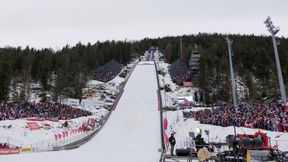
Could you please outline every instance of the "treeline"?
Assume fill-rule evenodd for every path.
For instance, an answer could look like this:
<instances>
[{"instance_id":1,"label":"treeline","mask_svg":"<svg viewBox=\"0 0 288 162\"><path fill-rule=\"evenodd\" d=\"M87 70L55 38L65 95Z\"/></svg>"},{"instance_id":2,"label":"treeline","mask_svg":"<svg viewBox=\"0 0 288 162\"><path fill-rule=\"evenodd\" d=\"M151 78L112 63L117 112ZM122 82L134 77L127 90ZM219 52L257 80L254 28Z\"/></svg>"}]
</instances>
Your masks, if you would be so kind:
<instances>
[{"instance_id":1,"label":"treeline","mask_svg":"<svg viewBox=\"0 0 288 162\"><path fill-rule=\"evenodd\" d=\"M164 52L167 62L171 63L180 57L180 38L182 38L182 45L183 57L188 63L191 53L194 49L194 43L198 46L201 55L200 62L200 69L199 74L194 77L193 81L195 86L204 91L206 103L214 103L218 101L231 101L231 90L228 48L225 39L226 35L216 34L209 34L201 33L196 35L191 35L179 37L167 37L162 39L158 39L159 46ZM279 99L280 97L276 65L271 37L264 36L244 35L229 35L229 38L233 40L232 48L233 54L233 64L238 83L238 99L245 102L254 101L268 97L269 98ZM288 38L277 38L278 44L278 49L282 70L285 85L288 86ZM240 92L240 88L245 89Z\"/></svg>"},{"instance_id":2,"label":"treeline","mask_svg":"<svg viewBox=\"0 0 288 162\"><path fill-rule=\"evenodd\" d=\"M6 100L11 89L15 91L17 85L21 84L21 92L15 100L24 100L29 92L30 83L39 81L41 84L41 89L44 97L46 91L53 91L53 100L56 101L61 96L66 96L76 98L81 98L83 85L90 77L91 71L113 59L125 65L133 58L143 54L145 50L152 46L158 47L163 52L167 62L171 63L180 57L180 37L182 40L182 45L183 59L188 62L191 54L196 44L201 55L200 62L200 69L199 74L194 77L193 81L195 86L199 87L204 93L206 102L210 103L214 103L218 101L230 101L231 99L229 62L227 45L225 39L225 35L217 34L212 34L200 33L196 35L187 35L175 37L168 37L152 39L146 38L139 41L112 41L100 42L84 45L80 43L72 47L67 46L57 52L49 49L36 50L28 47L24 49L7 47L0 49L0 100ZM244 89L243 96L240 101L254 101L261 98L267 97L279 99L279 94L278 81L273 49L271 38L266 36L242 35L232 35L228 36L233 40L232 50L233 56L234 70L238 80ZM288 87L288 39L284 38L276 38L280 43L278 47L283 72L284 84Z\"/></svg>"},{"instance_id":3,"label":"treeline","mask_svg":"<svg viewBox=\"0 0 288 162\"><path fill-rule=\"evenodd\" d=\"M40 83L42 92L41 97L45 101L46 92L53 92L53 100L56 101L61 96L66 96L76 98L82 98L82 89L85 83L90 77L91 72L95 70L102 65L113 59L124 65L130 62L133 54L138 55L136 50L132 48L133 43L120 41L117 42L113 41L108 41L104 42L98 42L93 45L89 43L86 45L79 43L72 47L67 46L57 52L47 48L39 50L27 47L25 49L9 47L3 48L0 49L0 101L9 99L9 92L15 92L19 91L19 85L20 87L20 94L13 95L13 100L26 100L31 90L30 83Z\"/></svg>"}]
</instances>

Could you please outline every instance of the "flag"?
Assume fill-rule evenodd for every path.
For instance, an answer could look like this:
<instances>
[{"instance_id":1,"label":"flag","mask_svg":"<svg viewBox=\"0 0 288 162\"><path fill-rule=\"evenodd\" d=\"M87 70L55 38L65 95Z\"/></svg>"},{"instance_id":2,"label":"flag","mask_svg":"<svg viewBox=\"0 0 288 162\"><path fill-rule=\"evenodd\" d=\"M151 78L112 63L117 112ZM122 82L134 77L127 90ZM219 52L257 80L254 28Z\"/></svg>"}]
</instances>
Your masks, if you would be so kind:
<instances>
[{"instance_id":1,"label":"flag","mask_svg":"<svg viewBox=\"0 0 288 162\"><path fill-rule=\"evenodd\" d=\"M57 134L54 134L54 137L57 142L58 138Z\"/></svg>"},{"instance_id":2,"label":"flag","mask_svg":"<svg viewBox=\"0 0 288 162\"><path fill-rule=\"evenodd\" d=\"M69 135L67 130L65 130L65 134L67 138L68 136Z\"/></svg>"}]
</instances>

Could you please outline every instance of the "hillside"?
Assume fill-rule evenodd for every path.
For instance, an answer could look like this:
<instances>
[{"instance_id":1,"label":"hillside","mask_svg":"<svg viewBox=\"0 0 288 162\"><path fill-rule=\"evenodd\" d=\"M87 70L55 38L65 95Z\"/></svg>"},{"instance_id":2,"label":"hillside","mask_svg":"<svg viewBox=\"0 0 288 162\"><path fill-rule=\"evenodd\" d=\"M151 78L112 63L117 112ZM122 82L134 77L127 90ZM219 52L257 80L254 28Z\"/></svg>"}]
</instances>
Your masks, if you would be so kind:
<instances>
[{"instance_id":1,"label":"hillside","mask_svg":"<svg viewBox=\"0 0 288 162\"><path fill-rule=\"evenodd\" d=\"M39 82L43 91L53 91L53 100L56 101L59 96L64 95L75 98L80 98L82 95L80 91L84 84L90 77L92 71L113 59L124 65L133 58L137 57L144 51L152 46L157 46L164 55L166 62L171 63L180 57L180 46L179 39L182 38L182 43L183 59L188 62L192 51L194 50L194 44L197 44L201 55L200 62L200 72L193 80L195 86L204 90L207 103L214 103L218 101L230 101L230 91L228 55L227 45L225 41L225 36L220 34L212 34L200 33L196 35L186 35L174 37L166 37L154 39L147 38L137 41L114 41L98 42L91 44L84 45L80 43L73 47L66 46L57 52L50 49L44 49L38 50L27 47L23 49L19 47L17 48L8 47L0 49L0 100L4 100L8 99L10 91L17 85L21 85L21 92L14 97L13 100L25 99L29 91L29 86L31 82ZM278 99L279 93L278 83L271 38L265 36L243 35L229 35L233 42L232 48L233 52L233 61L238 84L243 91L241 101L255 101L265 97ZM288 85L288 38L277 38L280 43L278 47L283 72L284 84Z\"/></svg>"}]
</instances>

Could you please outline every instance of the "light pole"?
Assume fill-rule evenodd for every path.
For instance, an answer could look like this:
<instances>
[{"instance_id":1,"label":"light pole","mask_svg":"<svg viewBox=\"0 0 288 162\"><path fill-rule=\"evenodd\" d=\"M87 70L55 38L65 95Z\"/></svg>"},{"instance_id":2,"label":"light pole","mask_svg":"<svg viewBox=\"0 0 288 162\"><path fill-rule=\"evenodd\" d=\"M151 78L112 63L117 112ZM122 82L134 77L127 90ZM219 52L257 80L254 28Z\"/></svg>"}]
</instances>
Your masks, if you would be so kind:
<instances>
[{"instance_id":1,"label":"light pole","mask_svg":"<svg viewBox=\"0 0 288 162\"><path fill-rule=\"evenodd\" d=\"M279 27L275 27L272 22L270 17L268 16L266 20L263 22L265 23L268 30L271 34L272 39L273 43L275 58L277 70L279 83L281 96L281 100L286 103L286 96L285 87L283 81L281 66L280 64L278 52L276 38L275 40L275 36L280 30L280 28Z\"/></svg>"},{"instance_id":2,"label":"light pole","mask_svg":"<svg viewBox=\"0 0 288 162\"><path fill-rule=\"evenodd\" d=\"M236 95L236 91L235 86L236 88L234 74L233 70L232 59L232 57L231 46L233 42L228 38L228 37L227 35L226 39L228 47L229 57L230 66L231 80L232 91L233 101L233 105L237 113L237 106Z\"/></svg>"},{"instance_id":3,"label":"light pole","mask_svg":"<svg viewBox=\"0 0 288 162\"><path fill-rule=\"evenodd\" d=\"M230 66L231 80L232 89L233 101L233 105L237 114L238 111L236 98L236 88L234 75L232 61L232 53L231 46L233 42L233 41L228 38L228 37L227 35L226 39L228 47L229 59ZM235 119L233 119L234 135L235 137L233 146L234 154L234 161L235 161L239 162L238 161L238 159L236 160L236 156L239 156L238 155L238 154L236 155L236 148L235 142L236 138L236 124Z\"/></svg>"}]
</instances>

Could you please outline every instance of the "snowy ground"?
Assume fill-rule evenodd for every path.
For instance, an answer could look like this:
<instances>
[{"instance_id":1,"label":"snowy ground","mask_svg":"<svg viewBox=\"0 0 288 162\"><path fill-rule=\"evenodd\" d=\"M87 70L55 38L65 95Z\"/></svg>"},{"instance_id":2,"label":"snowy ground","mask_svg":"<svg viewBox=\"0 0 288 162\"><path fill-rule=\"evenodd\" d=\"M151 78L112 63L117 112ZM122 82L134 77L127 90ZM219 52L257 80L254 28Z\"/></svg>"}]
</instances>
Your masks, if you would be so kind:
<instances>
[{"instance_id":1,"label":"snowy ground","mask_svg":"<svg viewBox=\"0 0 288 162\"><path fill-rule=\"evenodd\" d=\"M102 118L103 113L105 117L107 113L107 109L106 112L104 109L99 111L99 113L88 117L82 117L75 119L68 120L68 128L62 126L66 120L60 120L56 122L47 120L43 121L32 121L37 123L41 129L32 131L28 128L26 123L31 121L25 119L14 120L12 121L8 120L0 122L0 143L8 143L12 146L25 147L34 147L46 149L48 147L56 146L58 141L60 141L56 140L54 135L57 134L57 138L58 139L58 134L61 134L62 141L65 140L63 137L63 132L67 131L68 135L65 134L66 140L74 140L71 138L76 138L76 134L79 134L79 132L72 134L72 130L79 129L83 123L87 123L88 119L91 118L95 119L99 122Z\"/></svg>"},{"instance_id":2,"label":"snowy ground","mask_svg":"<svg viewBox=\"0 0 288 162\"><path fill-rule=\"evenodd\" d=\"M127 162L131 161L144 162L148 162L159 161L160 155L158 152L158 148L160 148L160 132L159 113L157 105L157 83L155 75L155 68L153 62L142 62L137 65L128 82L125 88L122 96L115 111L114 110L110 118L101 131L88 143L77 149L64 151L37 153L0 156L0 161L11 162L27 161L32 162L40 162L38 161L47 162L55 161L68 162L77 162L85 160L91 161L108 162L123 161Z\"/></svg>"}]
</instances>

